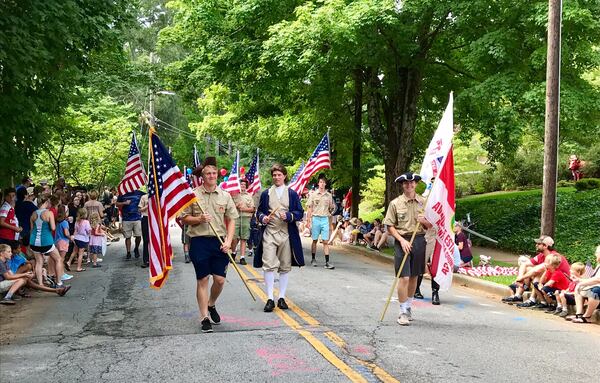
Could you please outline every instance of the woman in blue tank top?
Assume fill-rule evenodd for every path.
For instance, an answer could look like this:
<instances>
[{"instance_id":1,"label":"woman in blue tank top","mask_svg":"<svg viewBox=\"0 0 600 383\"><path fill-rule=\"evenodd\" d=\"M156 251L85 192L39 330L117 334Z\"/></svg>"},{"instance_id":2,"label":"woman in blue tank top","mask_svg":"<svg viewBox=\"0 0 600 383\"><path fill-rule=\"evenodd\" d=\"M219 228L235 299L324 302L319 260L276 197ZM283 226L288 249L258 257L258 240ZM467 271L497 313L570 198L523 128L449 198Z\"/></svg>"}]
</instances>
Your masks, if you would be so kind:
<instances>
[{"instance_id":1,"label":"woman in blue tank top","mask_svg":"<svg viewBox=\"0 0 600 383\"><path fill-rule=\"evenodd\" d=\"M48 255L55 264L56 279L58 287L62 287L62 283L61 279L64 271L64 266L60 258L60 255L54 245L53 231L57 228L56 227L53 213L47 209L51 204L45 196L40 198L38 204L39 208L31 216L30 220L31 224L30 247L35 257L36 262L35 267L35 274L39 284L43 285L42 267L44 262L44 255Z\"/></svg>"}]
</instances>

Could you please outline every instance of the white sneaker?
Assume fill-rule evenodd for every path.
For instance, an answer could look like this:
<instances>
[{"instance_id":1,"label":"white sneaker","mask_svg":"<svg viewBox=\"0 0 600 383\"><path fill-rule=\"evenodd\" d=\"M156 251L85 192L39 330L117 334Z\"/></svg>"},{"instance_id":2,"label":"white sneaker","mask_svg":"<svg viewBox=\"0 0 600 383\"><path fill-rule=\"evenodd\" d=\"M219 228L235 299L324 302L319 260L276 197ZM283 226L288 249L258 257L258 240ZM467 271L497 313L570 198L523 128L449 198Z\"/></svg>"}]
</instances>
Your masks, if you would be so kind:
<instances>
[{"instance_id":1,"label":"white sneaker","mask_svg":"<svg viewBox=\"0 0 600 383\"><path fill-rule=\"evenodd\" d=\"M411 308L407 308L406 314L408 318L409 321L413 321Z\"/></svg>"},{"instance_id":2,"label":"white sneaker","mask_svg":"<svg viewBox=\"0 0 600 383\"><path fill-rule=\"evenodd\" d=\"M397 323L402 326L406 326L410 325L409 319L406 313L403 313L402 315L401 313L397 320Z\"/></svg>"}]
</instances>

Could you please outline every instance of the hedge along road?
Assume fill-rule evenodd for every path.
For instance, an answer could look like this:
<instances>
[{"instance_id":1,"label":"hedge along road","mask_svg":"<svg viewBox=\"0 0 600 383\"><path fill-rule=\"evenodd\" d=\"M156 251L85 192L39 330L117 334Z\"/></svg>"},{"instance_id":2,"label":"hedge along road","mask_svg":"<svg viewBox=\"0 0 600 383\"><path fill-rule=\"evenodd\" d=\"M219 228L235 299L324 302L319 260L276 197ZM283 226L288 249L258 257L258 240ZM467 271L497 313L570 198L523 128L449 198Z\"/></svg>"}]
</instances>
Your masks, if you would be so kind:
<instances>
[{"instance_id":1,"label":"hedge along road","mask_svg":"<svg viewBox=\"0 0 600 383\"><path fill-rule=\"evenodd\" d=\"M292 270L288 295L292 308L285 312L263 313L263 302L252 302L238 277L230 270L227 284L218 305L224 321L212 334L200 334L193 268L177 256L171 277L162 291L154 291L147 286L147 270L139 268L136 261L124 261L123 244L119 242L112 245L102 267L77 275L70 293L64 298L39 295L14 307L0 307L2 323L2 346L0 350L0 381L38 381L40 376L50 379L85 381L197 381L236 382L240 381L333 382L360 381L409 382L450 381L512 381L516 379L535 380L541 371L569 381L591 381L595 376L579 366L569 366L568 361L583 360L590 366L599 364L600 331L596 327L576 326L539 312L520 311L467 289L458 288L441 295L442 306L432 306L428 300L416 302L414 310L415 322L409 327L400 327L395 322L397 307L393 302L384 323L378 320L393 277L389 266L363 257L338 251L332 253L335 271L309 267ZM248 266L242 268L257 296L264 301L261 272ZM181 244L175 243L175 254L181 254ZM567 364L558 365L554 362L558 357ZM172 238L178 238L178 230L173 228ZM566 345L553 348L547 345Z\"/></svg>"}]
</instances>

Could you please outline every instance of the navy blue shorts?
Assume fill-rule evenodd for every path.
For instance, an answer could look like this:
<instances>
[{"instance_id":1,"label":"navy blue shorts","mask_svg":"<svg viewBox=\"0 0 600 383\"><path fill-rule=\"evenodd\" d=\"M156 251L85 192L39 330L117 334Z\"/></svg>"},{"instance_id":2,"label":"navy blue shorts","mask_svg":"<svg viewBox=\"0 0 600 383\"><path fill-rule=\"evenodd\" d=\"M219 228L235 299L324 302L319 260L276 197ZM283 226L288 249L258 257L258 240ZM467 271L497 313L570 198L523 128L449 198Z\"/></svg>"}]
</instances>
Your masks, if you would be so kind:
<instances>
[{"instance_id":1,"label":"navy blue shorts","mask_svg":"<svg viewBox=\"0 0 600 383\"><path fill-rule=\"evenodd\" d=\"M557 290L557 288L554 288L550 286L545 286L540 289L548 295L552 297L553 297L555 293Z\"/></svg>"},{"instance_id":2,"label":"navy blue shorts","mask_svg":"<svg viewBox=\"0 0 600 383\"><path fill-rule=\"evenodd\" d=\"M221 245L217 237L191 237L190 240L189 255L195 270L197 280L202 279L209 275L216 275L226 277L226 273L229 262L228 256L219 249Z\"/></svg>"}]
</instances>

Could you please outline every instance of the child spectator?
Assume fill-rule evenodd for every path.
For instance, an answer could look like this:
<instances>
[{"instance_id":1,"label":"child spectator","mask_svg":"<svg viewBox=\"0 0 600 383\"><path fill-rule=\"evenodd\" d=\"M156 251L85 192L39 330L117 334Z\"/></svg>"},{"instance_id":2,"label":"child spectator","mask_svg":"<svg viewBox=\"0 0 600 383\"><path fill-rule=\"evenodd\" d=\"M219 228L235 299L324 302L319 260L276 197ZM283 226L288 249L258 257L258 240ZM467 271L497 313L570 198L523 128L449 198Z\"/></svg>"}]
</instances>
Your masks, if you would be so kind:
<instances>
[{"instance_id":1,"label":"child spectator","mask_svg":"<svg viewBox=\"0 0 600 383\"><path fill-rule=\"evenodd\" d=\"M102 266L97 263L103 259L99 258L102 254L102 245L104 240L105 234L102 228L101 223L101 219L98 213L94 212L90 214L90 219L91 233L89 243L89 255L92 261L92 268L98 268Z\"/></svg>"},{"instance_id":2,"label":"child spectator","mask_svg":"<svg viewBox=\"0 0 600 383\"><path fill-rule=\"evenodd\" d=\"M546 276L542 279L546 281L541 288L539 288L547 305L546 312L553 313L556 311L557 307L553 302L555 297L556 292L568 289L569 285L571 281L568 275L559 269L562 259L560 255L556 254L551 254L546 257L545 261L546 267Z\"/></svg>"},{"instance_id":3,"label":"child spectator","mask_svg":"<svg viewBox=\"0 0 600 383\"><path fill-rule=\"evenodd\" d=\"M61 263L65 264L65 268L70 272L70 268L65 261L65 256L68 251L71 238L69 227L69 223L67 219L67 208L63 205L59 205L57 216L57 222L55 234L54 238L55 242L55 246L60 254ZM73 276L64 272L62 279L63 281L71 279Z\"/></svg>"},{"instance_id":4,"label":"child spectator","mask_svg":"<svg viewBox=\"0 0 600 383\"><path fill-rule=\"evenodd\" d=\"M84 268L82 268L82 263L84 251L87 249L90 240L91 228L89 221L87 219L87 210L84 208L80 208L78 211L74 231L74 236L73 236L75 244L74 250L67 264L70 269L74 257L77 253L77 267L76 271L81 272L87 270Z\"/></svg>"},{"instance_id":5,"label":"child spectator","mask_svg":"<svg viewBox=\"0 0 600 383\"><path fill-rule=\"evenodd\" d=\"M7 262L10 269L13 274L17 274L17 273L29 271L33 271L31 264L27 261L26 257L21 253L21 247L19 241L12 241L10 245L12 254L11 258ZM24 266L26 266L30 265L26 271ZM22 266L24 271L19 271Z\"/></svg>"},{"instance_id":6,"label":"child spectator","mask_svg":"<svg viewBox=\"0 0 600 383\"><path fill-rule=\"evenodd\" d=\"M575 290L576 310L576 314L574 318L565 318L568 320L572 319L573 323L580 323L582 324L589 323L593 313L600 303L600 246L598 246L595 251L596 261L596 266L590 278L585 279L581 278ZM584 303L587 298L587 307L584 313Z\"/></svg>"},{"instance_id":7,"label":"child spectator","mask_svg":"<svg viewBox=\"0 0 600 383\"><path fill-rule=\"evenodd\" d=\"M455 242L458 246L459 251L461 260L460 267L472 267L472 260L473 258L471 250L470 241L466 235L463 231L463 227L460 222L456 222L454 227L455 235Z\"/></svg>"},{"instance_id":8,"label":"child spectator","mask_svg":"<svg viewBox=\"0 0 600 383\"><path fill-rule=\"evenodd\" d=\"M554 314L564 318L568 316L568 305L576 305L574 294L577 285L585 270L585 265L580 262L576 262L572 264L570 269L571 273L571 281L567 289L560 291L560 293L557 297L557 307Z\"/></svg>"},{"instance_id":9,"label":"child spectator","mask_svg":"<svg viewBox=\"0 0 600 383\"><path fill-rule=\"evenodd\" d=\"M374 249L376 246L375 239L377 235L377 232L382 230L381 224L381 220L379 219L375 219L373 224L373 228L367 233L364 235L364 239L367 244L367 247Z\"/></svg>"}]
</instances>

